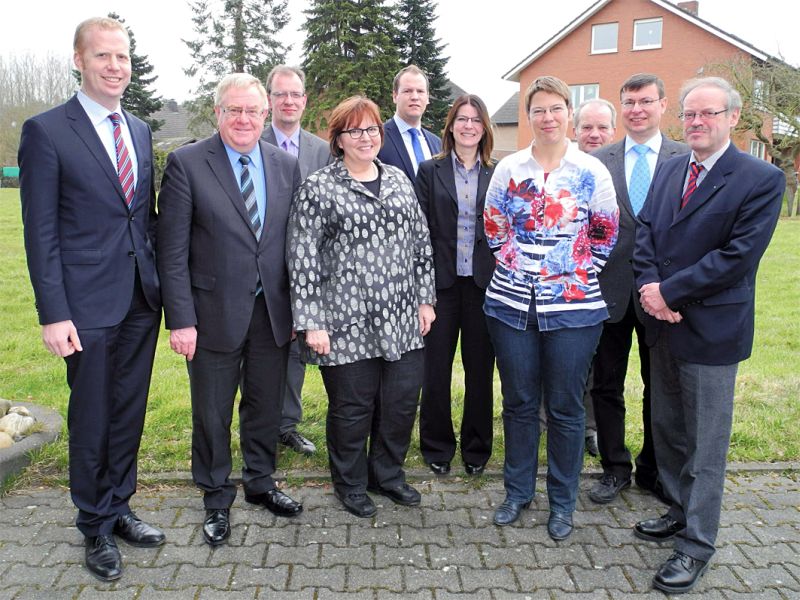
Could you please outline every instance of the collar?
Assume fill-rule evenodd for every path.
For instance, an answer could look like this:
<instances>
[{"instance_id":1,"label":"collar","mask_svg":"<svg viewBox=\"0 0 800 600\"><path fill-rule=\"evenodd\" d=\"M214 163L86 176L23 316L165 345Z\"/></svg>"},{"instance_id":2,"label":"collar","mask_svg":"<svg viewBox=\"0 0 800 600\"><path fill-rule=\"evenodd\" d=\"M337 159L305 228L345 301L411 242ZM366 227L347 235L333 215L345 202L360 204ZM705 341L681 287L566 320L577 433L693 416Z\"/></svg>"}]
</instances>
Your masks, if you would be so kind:
<instances>
[{"instance_id":1,"label":"collar","mask_svg":"<svg viewBox=\"0 0 800 600\"><path fill-rule=\"evenodd\" d=\"M700 163L708 173L720 158L727 150L730 145L730 140L728 140L722 148L713 154L703 161L699 161L699 165ZM690 163L697 160L693 151L692 150L690 158Z\"/></svg>"},{"instance_id":2,"label":"collar","mask_svg":"<svg viewBox=\"0 0 800 600\"><path fill-rule=\"evenodd\" d=\"M271 124L278 146L282 146L285 140L289 140L295 147L299 149L300 127L297 128L292 134L288 136L279 129L273 124Z\"/></svg>"},{"instance_id":3,"label":"collar","mask_svg":"<svg viewBox=\"0 0 800 600\"><path fill-rule=\"evenodd\" d=\"M115 112L121 115L122 122L127 126L127 121L119 103L115 110L110 110L97 102L91 98L80 89L77 93L77 98L90 120L92 124L96 127L108 119L109 115Z\"/></svg>"},{"instance_id":4,"label":"collar","mask_svg":"<svg viewBox=\"0 0 800 600\"><path fill-rule=\"evenodd\" d=\"M646 146L657 155L659 154L663 139L660 131L653 136L641 144ZM628 135L625 136L625 155L632 151L634 146L640 144L635 141Z\"/></svg>"},{"instance_id":5,"label":"collar","mask_svg":"<svg viewBox=\"0 0 800 600\"><path fill-rule=\"evenodd\" d=\"M231 164L236 164L238 161L240 156L245 155L249 156L251 160L250 166L260 171L262 166L260 146L258 142L250 152L244 153L238 151L230 147L223 141L223 145L226 151L228 157Z\"/></svg>"},{"instance_id":6,"label":"collar","mask_svg":"<svg viewBox=\"0 0 800 600\"><path fill-rule=\"evenodd\" d=\"M409 130L415 128L406 122L396 114L392 117L399 130L401 135L405 133ZM421 137L423 135L422 130L422 126L416 128L419 131Z\"/></svg>"}]
</instances>

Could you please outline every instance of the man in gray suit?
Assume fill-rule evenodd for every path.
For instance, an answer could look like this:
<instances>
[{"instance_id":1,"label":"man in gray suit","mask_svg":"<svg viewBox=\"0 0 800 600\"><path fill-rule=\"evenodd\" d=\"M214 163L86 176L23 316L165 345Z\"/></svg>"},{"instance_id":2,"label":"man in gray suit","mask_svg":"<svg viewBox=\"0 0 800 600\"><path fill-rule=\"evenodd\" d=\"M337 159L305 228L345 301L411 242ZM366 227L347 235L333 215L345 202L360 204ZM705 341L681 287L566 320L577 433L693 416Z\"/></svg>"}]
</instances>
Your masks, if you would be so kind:
<instances>
[{"instance_id":1,"label":"man in gray suit","mask_svg":"<svg viewBox=\"0 0 800 600\"><path fill-rule=\"evenodd\" d=\"M260 140L266 116L267 94L262 84L253 76L236 72L223 78L216 91L215 108L219 133L169 154L159 197L158 247L157 262L162 288L166 327L170 330L170 347L187 358L192 404L192 474L196 485L203 490L206 515L203 527L204 541L213 546L224 543L230 535L229 511L238 490L231 480L230 428L237 385L241 391L239 414L245 500L265 507L279 516L293 516L302 512L302 505L277 490L273 479L281 406L292 327L287 272L284 260L286 226L292 195L301 182L297 159Z\"/></svg>"},{"instance_id":2,"label":"man in gray suit","mask_svg":"<svg viewBox=\"0 0 800 600\"><path fill-rule=\"evenodd\" d=\"M304 87L305 75L300 68L281 64L274 67L268 75L266 86L272 117L271 126L265 127L261 138L298 158L302 180L332 161L328 142L302 129L300 124L307 100ZM298 453L311 454L316 450L314 443L298 432L296 427L302 418L302 407L301 396L305 372L305 365L300 358L298 343L296 339L291 342L288 361L287 380L280 426L280 442Z\"/></svg>"},{"instance_id":3,"label":"man in gray suit","mask_svg":"<svg viewBox=\"0 0 800 600\"><path fill-rule=\"evenodd\" d=\"M637 216L643 205L656 165L674 156L688 151L687 145L664 138L659 129L661 118L667 107L663 81L654 74L634 74L624 82L620 90L622 122L627 134L624 140L597 150L592 154L604 163L610 172L616 189L620 223L617 244L599 277L602 294L608 306L610 316L604 325L593 363L592 395L603 474L589 492L589 498L596 503L610 503L622 489L630 486L633 467L630 453L625 444L625 417L624 386L633 333L637 335L643 385L643 447L636 459L635 484L663 499L654 453L650 411L650 358L645 341L644 316L638 298L631 261L634 247Z\"/></svg>"}]
</instances>

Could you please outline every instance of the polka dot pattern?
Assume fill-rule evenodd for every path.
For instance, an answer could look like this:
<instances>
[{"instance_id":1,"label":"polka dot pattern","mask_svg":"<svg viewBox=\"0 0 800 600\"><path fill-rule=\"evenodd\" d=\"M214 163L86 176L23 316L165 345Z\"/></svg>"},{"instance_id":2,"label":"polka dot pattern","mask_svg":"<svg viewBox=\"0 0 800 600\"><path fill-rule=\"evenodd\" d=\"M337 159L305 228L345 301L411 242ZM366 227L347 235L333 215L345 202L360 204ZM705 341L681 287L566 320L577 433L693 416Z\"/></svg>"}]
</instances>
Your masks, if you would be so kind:
<instances>
[{"instance_id":1,"label":"polka dot pattern","mask_svg":"<svg viewBox=\"0 0 800 600\"><path fill-rule=\"evenodd\" d=\"M423 347L423 339L419 332L418 309L420 304L435 304L435 294L432 252L427 224L409 180L399 169L375 161L381 172L380 196L376 197L351 176L340 160L310 175L295 194L289 219L286 252L294 326L301 335L301 356L307 362L326 366L339 365L376 357L397 361L406 352ZM331 352L324 356L316 354L303 343L302 331L326 329L331 341Z\"/></svg>"}]
</instances>

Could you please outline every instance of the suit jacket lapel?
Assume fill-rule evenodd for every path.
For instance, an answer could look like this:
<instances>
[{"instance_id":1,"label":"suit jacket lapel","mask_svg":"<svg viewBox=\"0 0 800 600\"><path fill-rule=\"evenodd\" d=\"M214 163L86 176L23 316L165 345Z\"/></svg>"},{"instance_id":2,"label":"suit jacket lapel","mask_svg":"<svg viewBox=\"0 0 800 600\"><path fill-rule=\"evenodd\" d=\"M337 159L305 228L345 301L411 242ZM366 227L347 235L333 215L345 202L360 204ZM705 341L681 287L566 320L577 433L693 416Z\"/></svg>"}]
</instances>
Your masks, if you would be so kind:
<instances>
[{"instance_id":1,"label":"suit jacket lapel","mask_svg":"<svg viewBox=\"0 0 800 600\"><path fill-rule=\"evenodd\" d=\"M137 160L137 173L136 186L134 195L133 208L135 211L139 196L140 188L140 184L146 181L148 175L145 170L153 158L149 155L149 149L144 140L147 136L147 128L140 126L127 111L124 111L130 134L133 142L134 150ZM149 191L145 191L145 195L141 197L147 198Z\"/></svg>"},{"instance_id":2,"label":"suit jacket lapel","mask_svg":"<svg viewBox=\"0 0 800 600\"><path fill-rule=\"evenodd\" d=\"M240 188L233 171L224 146L219 134L215 134L208 142L208 154L207 159L211 170L219 182L237 212L245 223L248 229L252 234L252 226L249 217L246 212Z\"/></svg>"},{"instance_id":3,"label":"suit jacket lapel","mask_svg":"<svg viewBox=\"0 0 800 600\"><path fill-rule=\"evenodd\" d=\"M127 204L115 166L111 161L93 125L77 99L76 95L67 102L65 110L71 126L77 135L86 145L88 149L97 161L101 169L113 185L120 199L127 208Z\"/></svg>"},{"instance_id":4,"label":"suit jacket lapel","mask_svg":"<svg viewBox=\"0 0 800 600\"><path fill-rule=\"evenodd\" d=\"M458 199L455 184L455 178L452 160L452 156L448 156L435 161L437 177L439 178L444 188L450 196L456 208L458 205Z\"/></svg>"},{"instance_id":5,"label":"suit jacket lapel","mask_svg":"<svg viewBox=\"0 0 800 600\"><path fill-rule=\"evenodd\" d=\"M625 141L623 140L609 148L610 157L608 166L617 195L618 205L620 209L628 213L632 219L636 219L631 206L628 191L628 187L625 172L625 164L624 160L625 154Z\"/></svg>"},{"instance_id":6,"label":"suit jacket lapel","mask_svg":"<svg viewBox=\"0 0 800 600\"><path fill-rule=\"evenodd\" d=\"M404 141L400 132L396 124L392 118L384 129L391 143L393 143L396 151L403 165L403 168L413 181L414 177L414 172L413 165L406 149Z\"/></svg>"},{"instance_id":7,"label":"suit jacket lapel","mask_svg":"<svg viewBox=\"0 0 800 600\"><path fill-rule=\"evenodd\" d=\"M273 220L273 216L276 212L276 207L270 202L270 198L277 199L279 196L279 185L280 177L279 168L276 162L276 147L261 142L261 151L264 170L266 197L266 208L265 219L262 235L259 241L259 245L263 244L270 230Z\"/></svg>"}]
</instances>

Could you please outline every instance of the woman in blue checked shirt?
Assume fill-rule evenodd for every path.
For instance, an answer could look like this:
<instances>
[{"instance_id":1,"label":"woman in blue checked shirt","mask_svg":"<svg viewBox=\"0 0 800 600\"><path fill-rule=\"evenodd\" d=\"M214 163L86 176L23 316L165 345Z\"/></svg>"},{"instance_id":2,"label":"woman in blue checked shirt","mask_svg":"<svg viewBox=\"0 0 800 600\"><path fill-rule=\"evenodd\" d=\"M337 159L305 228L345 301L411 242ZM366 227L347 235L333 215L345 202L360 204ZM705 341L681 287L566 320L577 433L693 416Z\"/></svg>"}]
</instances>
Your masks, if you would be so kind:
<instances>
[{"instance_id":1,"label":"woman in blue checked shirt","mask_svg":"<svg viewBox=\"0 0 800 600\"><path fill-rule=\"evenodd\" d=\"M583 454L584 428L583 388L607 312L596 277L614 246L618 228L616 196L609 172L598 160L578 150L565 136L571 119L570 90L562 80L547 75L534 80L524 97L533 139L531 146L503 159L496 168L487 193L484 216L485 234L498 262L487 291L484 308L502 382L505 447L504 481L507 499L495 511L494 522L503 526L515 522L534 497L539 439L538 413L542 395L547 396L548 433L547 437L549 518L548 532L552 539L563 540L571 534Z\"/></svg>"}]
</instances>

